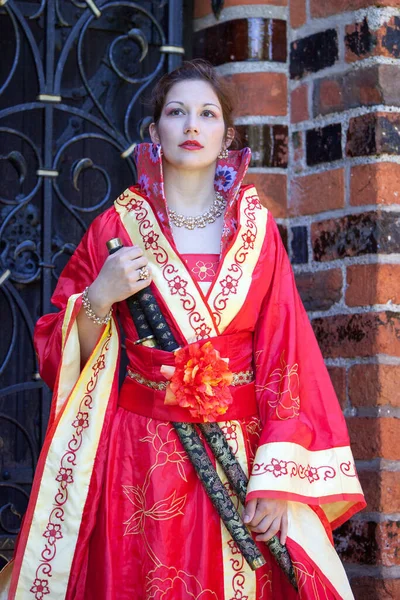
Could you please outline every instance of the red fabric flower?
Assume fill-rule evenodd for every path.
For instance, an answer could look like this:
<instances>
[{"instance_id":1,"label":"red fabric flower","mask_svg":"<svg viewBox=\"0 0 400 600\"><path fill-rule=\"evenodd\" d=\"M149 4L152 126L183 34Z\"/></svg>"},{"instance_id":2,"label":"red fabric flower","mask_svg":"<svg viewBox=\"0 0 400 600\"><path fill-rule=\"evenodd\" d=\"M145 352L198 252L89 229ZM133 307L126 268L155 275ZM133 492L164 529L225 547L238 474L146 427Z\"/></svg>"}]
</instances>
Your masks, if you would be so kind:
<instances>
[{"instance_id":1,"label":"red fabric flower","mask_svg":"<svg viewBox=\"0 0 400 600\"><path fill-rule=\"evenodd\" d=\"M228 366L228 359L221 358L219 352L213 348L211 342L207 342L202 345L198 343L191 344L175 352L175 367L163 366L161 371L170 381L166 389L165 405L177 405L189 409L190 414L195 418L205 422L217 420L219 416L225 414L232 401L232 396L228 386L232 383L233 375Z\"/></svg>"}]
</instances>

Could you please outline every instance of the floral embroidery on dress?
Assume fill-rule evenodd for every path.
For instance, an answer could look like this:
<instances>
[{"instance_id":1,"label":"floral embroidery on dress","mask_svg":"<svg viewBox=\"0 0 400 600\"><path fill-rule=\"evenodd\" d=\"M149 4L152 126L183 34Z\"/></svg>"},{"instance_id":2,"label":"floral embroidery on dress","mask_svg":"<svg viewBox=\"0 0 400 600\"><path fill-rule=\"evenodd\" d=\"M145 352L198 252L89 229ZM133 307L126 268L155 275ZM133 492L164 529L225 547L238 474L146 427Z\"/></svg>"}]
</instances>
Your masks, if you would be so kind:
<instances>
[{"instance_id":1,"label":"floral embroidery on dress","mask_svg":"<svg viewBox=\"0 0 400 600\"><path fill-rule=\"evenodd\" d=\"M193 273L198 276L201 281L205 280L206 278L211 279L216 274L214 268L214 263L210 262L197 261L196 266L192 270Z\"/></svg>"},{"instance_id":2,"label":"floral embroidery on dress","mask_svg":"<svg viewBox=\"0 0 400 600\"><path fill-rule=\"evenodd\" d=\"M233 186L237 173L233 167L218 165L216 169L215 180L215 185L218 190L226 192Z\"/></svg>"},{"instance_id":3,"label":"floral embroidery on dress","mask_svg":"<svg viewBox=\"0 0 400 600\"><path fill-rule=\"evenodd\" d=\"M257 220L255 211L262 209L258 196L248 196L243 199L244 206L243 210L246 220L245 224L247 228L246 232L241 237L242 243L238 248L228 269L229 274L215 286L215 291L219 290L212 301L213 313L218 327L222 319L222 314L231 300L232 295L237 294L238 287L244 273L243 267L251 251L254 247L258 233Z\"/></svg>"},{"instance_id":4,"label":"floral embroidery on dress","mask_svg":"<svg viewBox=\"0 0 400 600\"><path fill-rule=\"evenodd\" d=\"M261 434L262 427L261 422L258 416L253 416L245 425L248 437L248 442L247 447L250 466L249 464L250 469L255 457L255 452L258 445Z\"/></svg>"},{"instance_id":5,"label":"floral embroidery on dress","mask_svg":"<svg viewBox=\"0 0 400 600\"><path fill-rule=\"evenodd\" d=\"M274 476L276 477L280 477L282 475L287 475L288 471L287 470L287 462L282 460L278 460L274 458L271 459L271 464L266 467L268 471L272 471Z\"/></svg>"},{"instance_id":6,"label":"floral embroidery on dress","mask_svg":"<svg viewBox=\"0 0 400 600\"><path fill-rule=\"evenodd\" d=\"M262 386L256 384L256 392L262 392L269 391L273 396L268 398L268 405L275 410L276 417L281 420L287 420L298 416L300 412L299 381L298 368L297 363L289 367L284 358L284 351L280 358L280 367L275 368L269 376L266 384Z\"/></svg>"},{"instance_id":7,"label":"floral embroidery on dress","mask_svg":"<svg viewBox=\"0 0 400 600\"><path fill-rule=\"evenodd\" d=\"M149 507L146 504L146 496L144 490L138 486L123 486L124 493L135 508L134 512L128 520L124 523L126 527L124 535L133 534L144 533L144 527L146 518L150 518L157 521L167 520L179 515L183 514L182 510L186 501L186 496L176 498L176 491L172 492L167 498L160 500Z\"/></svg>"},{"instance_id":8,"label":"floral embroidery on dress","mask_svg":"<svg viewBox=\"0 0 400 600\"><path fill-rule=\"evenodd\" d=\"M30 593L31 592L35 594L35 600L42 600L43 596L49 594L50 592L48 585L48 580L43 579L43 580L36 578L34 581L33 585L30 589Z\"/></svg>"},{"instance_id":9,"label":"floral embroidery on dress","mask_svg":"<svg viewBox=\"0 0 400 600\"><path fill-rule=\"evenodd\" d=\"M171 294L174 295L178 293L179 295L184 296L186 295L186 288L188 284L188 282L184 280L179 276L175 277L167 283L171 289Z\"/></svg>"},{"instance_id":10,"label":"floral embroidery on dress","mask_svg":"<svg viewBox=\"0 0 400 600\"><path fill-rule=\"evenodd\" d=\"M149 147L149 152L150 158L153 163L157 163L159 160L160 156L161 146L157 144L150 144Z\"/></svg>"},{"instance_id":11,"label":"floral embroidery on dress","mask_svg":"<svg viewBox=\"0 0 400 600\"><path fill-rule=\"evenodd\" d=\"M254 243L256 239L256 235L249 230L248 230L242 235L243 245L243 246L245 250L250 249L254 249Z\"/></svg>"},{"instance_id":12,"label":"floral embroidery on dress","mask_svg":"<svg viewBox=\"0 0 400 600\"><path fill-rule=\"evenodd\" d=\"M142 174L139 179L138 182L139 187L142 192L146 195L148 195L150 191L150 181L149 177L145 174Z\"/></svg>"},{"instance_id":13,"label":"floral embroidery on dress","mask_svg":"<svg viewBox=\"0 0 400 600\"><path fill-rule=\"evenodd\" d=\"M40 579L38 575L43 574L52 578L52 563L57 553L57 542L63 538L62 530L65 517L65 505L69 500L68 487L74 483L73 470L81 467L78 465L79 451L83 443L83 438L85 431L90 425L89 412L93 407L93 393L98 384L100 371L106 368L106 353L109 347L112 334L111 330L102 346L98 360L92 367L92 374L86 385L86 390L80 402L78 411L75 418L71 425L74 429L65 451L61 458L58 473L55 479L59 484L58 488L43 536L46 540L44 549L40 551L40 561L36 571L36 576L30 589L36 600L40 600L52 591L49 587L49 579ZM60 523L55 523L56 519Z\"/></svg>"},{"instance_id":14,"label":"floral embroidery on dress","mask_svg":"<svg viewBox=\"0 0 400 600\"><path fill-rule=\"evenodd\" d=\"M69 484L74 482L73 481L72 470L71 468L67 468L61 467L63 468L60 468L58 476L56 477L56 481L60 482L62 487L64 487Z\"/></svg>"},{"instance_id":15,"label":"floral embroidery on dress","mask_svg":"<svg viewBox=\"0 0 400 600\"><path fill-rule=\"evenodd\" d=\"M89 425L89 414L86 412L78 412L76 418L72 424L72 425L77 431L77 435L81 435L83 429L85 429L90 426Z\"/></svg>"},{"instance_id":16,"label":"floral embroidery on dress","mask_svg":"<svg viewBox=\"0 0 400 600\"><path fill-rule=\"evenodd\" d=\"M151 248L152 250L157 249L158 245L158 243L159 235L154 232L150 232L150 233L144 236L143 235L144 248L147 250Z\"/></svg>"},{"instance_id":17,"label":"floral embroidery on dress","mask_svg":"<svg viewBox=\"0 0 400 600\"><path fill-rule=\"evenodd\" d=\"M302 480L307 479L311 485L316 481L320 481L322 476L324 481L336 478L337 474L337 470L330 465L311 466L309 463L305 466L292 460L287 460L280 459L273 457L269 462L256 463L253 465L252 476L267 475L265 474L270 473L276 478L283 476L297 477ZM354 477L356 472L354 463L349 462L343 462L339 465L339 469L343 475L350 477ZM320 475L319 471L323 473Z\"/></svg>"},{"instance_id":18,"label":"floral embroidery on dress","mask_svg":"<svg viewBox=\"0 0 400 600\"><path fill-rule=\"evenodd\" d=\"M229 421L224 424L221 428L227 441L236 441L237 439L237 424L231 421Z\"/></svg>"},{"instance_id":19,"label":"floral embroidery on dress","mask_svg":"<svg viewBox=\"0 0 400 600\"><path fill-rule=\"evenodd\" d=\"M195 333L196 339L200 340L207 339L209 336L211 332L211 327L207 326L206 323L202 323L199 327L195 329Z\"/></svg>"},{"instance_id":20,"label":"floral embroidery on dress","mask_svg":"<svg viewBox=\"0 0 400 600\"><path fill-rule=\"evenodd\" d=\"M152 189L155 197L158 198L163 198L164 194L164 187L163 182L157 183L159 182L154 182L152 185ZM166 220L162 218L160 219L164 222Z\"/></svg>"},{"instance_id":21,"label":"floral embroidery on dress","mask_svg":"<svg viewBox=\"0 0 400 600\"><path fill-rule=\"evenodd\" d=\"M142 208L143 202L143 201L136 198L132 198L126 205L126 209L130 212L131 211L138 211Z\"/></svg>"},{"instance_id":22,"label":"floral embroidery on dress","mask_svg":"<svg viewBox=\"0 0 400 600\"><path fill-rule=\"evenodd\" d=\"M63 537L61 531L61 525L58 524L48 523L46 530L43 534L43 537L47 538L50 545L54 545L57 539L61 539Z\"/></svg>"},{"instance_id":23,"label":"floral embroidery on dress","mask_svg":"<svg viewBox=\"0 0 400 600\"><path fill-rule=\"evenodd\" d=\"M203 589L200 583L196 577L174 567L169 567L161 565L148 573L146 587L145 598L150 600L175 600L179 599L192 600L218 600L217 594L208 589Z\"/></svg>"},{"instance_id":24,"label":"floral embroidery on dress","mask_svg":"<svg viewBox=\"0 0 400 600\"><path fill-rule=\"evenodd\" d=\"M321 579L317 570L313 569L310 571L309 567L302 563L298 561L293 561L293 565L295 572L296 580L298 584L299 592L302 596L302 589L304 588L308 589L307 583L311 580L311 588L314 593L314 596L317 600L322 599L327 597L327 589L325 585Z\"/></svg>"},{"instance_id":25,"label":"floral embroidery on dress","mask_svg":"<svg viewBox=\"0 0 400 600\"><path fill-rule=\"evenodd\" d=\"M233 278L232 276L228 275L225 279L221 281L221 285L223 289L222 293L225 297L226 296L230 294L235 294L237 293L238 281L234 279Z\"/></svg>"}]
</instances>

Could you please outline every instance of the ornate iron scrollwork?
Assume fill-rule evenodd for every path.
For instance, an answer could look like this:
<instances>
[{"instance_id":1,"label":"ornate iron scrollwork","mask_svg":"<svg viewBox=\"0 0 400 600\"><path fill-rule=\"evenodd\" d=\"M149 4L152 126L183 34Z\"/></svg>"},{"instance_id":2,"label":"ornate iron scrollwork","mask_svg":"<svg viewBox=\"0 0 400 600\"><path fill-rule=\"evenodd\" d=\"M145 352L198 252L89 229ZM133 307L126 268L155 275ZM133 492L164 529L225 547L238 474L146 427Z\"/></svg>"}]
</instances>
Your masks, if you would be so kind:
<instances>
[{"instance_id":1,"label":"ornate iron scrollwork","mask_svg":"<svg viewBox=\"0 0 400 600\"><path fill-rule=\"evenodd\" d=\"M0 83L0 311L2 318L2 334L0 342L0 408L2 420L2 433L0 443L0 555L10 558L13 537L18 529L20 516L26 508L35 461L45 433L51 393L40 378L33 343L34 323L40 315L51 310L50 299L57 277L92 219L105 209L124 188L136 179L132 151L136 143L146 138L150 118L146 95L156 78L179 64L182 59L182 2L161 0L135 2L128 0L42 0L28 2L10 0L0 3L1 52Z\"/></svg>"}]
</instances>

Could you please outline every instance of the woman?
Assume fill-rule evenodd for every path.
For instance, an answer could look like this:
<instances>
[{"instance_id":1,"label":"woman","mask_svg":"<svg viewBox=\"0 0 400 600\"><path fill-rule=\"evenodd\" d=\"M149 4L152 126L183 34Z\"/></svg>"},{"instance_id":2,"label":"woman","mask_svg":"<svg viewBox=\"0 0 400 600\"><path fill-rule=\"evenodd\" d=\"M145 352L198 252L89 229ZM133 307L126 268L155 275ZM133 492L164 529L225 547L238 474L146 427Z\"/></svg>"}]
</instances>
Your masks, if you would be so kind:
<instances>
[{"instance_id":1,"label":"woman","mask_svg":"<svg viewBox=\"0 0 400 600\"><path fill-rule=\"evenodd\" d=\"M152 143L135 147L139 183L125 191L110 209L95 219L60 278L52 301L61 311L38 320L35 340L43 378L55 391L49 427L18 546L9 598L126 599L187 599L210 600L251 599L336 599L353 597L339 559L333 548L331 530L366 505L355 471L344 421L313 334L295 288L292 272L272 216L260 205L255 187L242 184L250 158L250 150L226 151L234 140L231 100L209 64L194 60L162 78L154 90L154 121L150 129ZM243 469L251 474L243 516L266 558L266 565L252 572L214 510L182 448L170 421L200 422L217 420ZM124 300L150 284L182 351L172 354L140 344ZM269 554L264 542L278 533L291 554L300 593L294 591ZM127 376L118 395L119 334L114 315L117 311L125 333L129 365ZM109 257L105 242L119 236L125 248ZM186 381L197 373L195 382L208 380L211 397ZM226 479L219 465L215 466L224 484Z\"/></svg>"}]
</instances>

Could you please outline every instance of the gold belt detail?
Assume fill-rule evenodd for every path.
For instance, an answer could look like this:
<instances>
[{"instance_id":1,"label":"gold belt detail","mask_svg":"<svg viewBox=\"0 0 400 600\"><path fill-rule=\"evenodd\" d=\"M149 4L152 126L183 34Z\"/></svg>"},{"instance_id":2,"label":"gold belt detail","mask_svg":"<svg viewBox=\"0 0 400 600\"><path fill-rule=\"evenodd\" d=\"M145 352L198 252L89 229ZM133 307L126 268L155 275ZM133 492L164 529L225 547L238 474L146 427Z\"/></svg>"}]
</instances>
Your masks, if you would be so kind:
<instances>
[{"instance_id":1,"label":"gold belt detail","mask_svg":"<svg viewBox=\"0 0 400 600\"><path fill-rule=\"evenodd\" d=\"M128 368L127 370L128 376L136 381L141 384L158 391L165 391L169 382L158 382L150 380L144 377L140 374ZM231 386L237 386L244 385L250 383L254 380L254 373L252 369L247 371L242 371L233 373L233 378Z\"/></svg>"}]
</instances>

